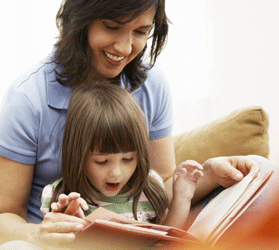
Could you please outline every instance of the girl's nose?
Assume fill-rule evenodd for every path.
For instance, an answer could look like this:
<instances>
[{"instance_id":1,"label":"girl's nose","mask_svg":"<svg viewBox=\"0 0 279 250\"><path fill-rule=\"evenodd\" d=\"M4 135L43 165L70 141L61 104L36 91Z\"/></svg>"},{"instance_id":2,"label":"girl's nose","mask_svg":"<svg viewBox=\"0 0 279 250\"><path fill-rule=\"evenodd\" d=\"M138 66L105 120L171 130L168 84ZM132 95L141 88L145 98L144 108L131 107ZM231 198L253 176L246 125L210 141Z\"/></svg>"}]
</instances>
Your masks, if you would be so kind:
<instances>
[{"instance_id":1,"label":"girl's nose","mask_svg":"<svg viewBox=\"0 0 279 250\"><path fill-rule=\"evenodd\" d=\"M116 41L114 45L114 46L116 50L119 54L121 56L127 56L132 52L133 38L131 34L123 34L118 36Z\"/></svg>"},{"instance_id":2,"label":"girl's nose","mask_svg":"<svg viewBox=\"0 0 279 250\"><path fill-rule=\"evenodd\" d=\"M110 170L109 175L112 177L116 177L121 176L121 166L118 164L116 164L112 166Z\"/></svg>"}]
</instances>

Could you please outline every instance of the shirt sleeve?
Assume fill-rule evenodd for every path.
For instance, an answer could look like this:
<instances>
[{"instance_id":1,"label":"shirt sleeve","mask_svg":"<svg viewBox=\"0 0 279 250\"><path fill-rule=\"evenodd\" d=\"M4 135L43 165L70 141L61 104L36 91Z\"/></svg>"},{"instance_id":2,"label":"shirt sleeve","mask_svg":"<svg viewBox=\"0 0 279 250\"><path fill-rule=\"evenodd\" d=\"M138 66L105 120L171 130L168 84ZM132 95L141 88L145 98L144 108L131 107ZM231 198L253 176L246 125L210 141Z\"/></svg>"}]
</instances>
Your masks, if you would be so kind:
<instances>
[{"instance_id":1,"label":"shirt sleeve","mask_svg":"<svg viewBox=\"0 0 279 250\"><path fill-rule=\"evenodd\" d=\"M162 86L160 90L160 99L156 101L155 105L154 116L151 124L149 135L151 140L165 137L171 134L173 129L173 113L172 98L171 91L169 87L168 82L165 82Z\"/></svg>"},{"instance_id":2,"label":"shirt sleeve","mask_svg":"<svg viewBox=\"0 0 279 250\"><path fill-rule=\"evenodd\" d=\"M172 95L169 83L164 73L155 66L147 72L147 79L145 83L141 86L140 90L136 91L134 94L146 116L148 124L147 125L149 133L149 139L152 140L162 138L167 136L172 133L173 125L173 116Z\"/></svg>"},{"instance_id":3,"label":"shirt sleeve","mask_svg":"<svg viewBox=\"0 0 279 250\"><path fill-rule=\"evenodd\" d=\"M157 172L153 170L150 170L149 174L153 179L157 180L160 185L164 188L164 185L163 180Z\"/></svg>"},{"instance_id":4,"label":"shirt sleeve","mask_svg":"<svg viewBox=\"0 0 279 250\"><path fill-rule=\"evenodd\" d=\"M1 106L0 117L1 115L0 124L0 154L8 158L22 163L29 164L34 164L36 160L37 144L37 136L39 124L39 120L37 115L32 104L24 93L14 88L10 88L5 97Z\"/></svg>"},{"instance_id":5,"label":"shirt sleeve","mask_svg":"<svg viewBox=\"0 0 279 250\"><path fill-rule=\"evenodd\" d=\"M52 185L49 185L45 186L42 193L41 202L42 204L40 209L43 214L45 215L50 211L49 206L50 208L50 202L53 194L53 190L54 190Z\"/></svg>"}]
</instances>

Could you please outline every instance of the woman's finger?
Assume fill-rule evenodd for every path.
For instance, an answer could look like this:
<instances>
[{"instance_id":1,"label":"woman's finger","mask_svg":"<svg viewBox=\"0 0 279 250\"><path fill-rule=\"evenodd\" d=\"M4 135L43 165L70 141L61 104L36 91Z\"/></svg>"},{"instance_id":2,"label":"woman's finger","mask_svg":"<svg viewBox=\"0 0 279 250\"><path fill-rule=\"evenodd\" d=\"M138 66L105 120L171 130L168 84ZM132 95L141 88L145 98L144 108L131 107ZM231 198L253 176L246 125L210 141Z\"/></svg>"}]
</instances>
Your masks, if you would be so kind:
<instances>
[{"instance_id":1,"label":"woman's finger","mask_svg":"<svg viewBox=\"0 0 279 250\"><path fill-rule=\"evenodd\" d=\"M84 224L75 222L71 222L63 221L64 222L58 221L60 222L48 223L43 223L41 227L41 230L48 234L53 233L62 233L60 234L67 233L73 233L82 231L85 226Z\"/></svg>"},{"instance_id":2,"label":"woman's finger","mask_svg":"<svg viewBox=\"0 0 279 250\"><path fill-rule=\"evenodd\" d=\"M248 157L246 156L236 156L234 157L230 157L229 159L234 167L241 171L244 175L247 175L249 173L256 176L260 170L260 165Z\"/></svg>"},{"instance_id":3,"label":"woman's finger","mask_svg":"<svg viewBox=\"0 0 279 250\"><path fill-rule=\"evenodd\" d=\"M232 164L228 159L220 157L215 159L214 160L211 165L211 167L216 175L219 177L223 178L227 178L228 177L234 180L238 181L242 179L243 178L243 174L234 166Z\"/></svg>"},{"instance_id":4,"label":"woman's finger","mask_svg":"<svg viewBox=\"0 0 279 250\"><path fill-rule=\"evenodd\" d=\"M50 212L51 213L47 213L44 217L43 224L46 223L50 223L65 222L76 223L86 225L88 224L88 221L85 220L77 217L62 213Z\"/></svg>"}]
</instances>

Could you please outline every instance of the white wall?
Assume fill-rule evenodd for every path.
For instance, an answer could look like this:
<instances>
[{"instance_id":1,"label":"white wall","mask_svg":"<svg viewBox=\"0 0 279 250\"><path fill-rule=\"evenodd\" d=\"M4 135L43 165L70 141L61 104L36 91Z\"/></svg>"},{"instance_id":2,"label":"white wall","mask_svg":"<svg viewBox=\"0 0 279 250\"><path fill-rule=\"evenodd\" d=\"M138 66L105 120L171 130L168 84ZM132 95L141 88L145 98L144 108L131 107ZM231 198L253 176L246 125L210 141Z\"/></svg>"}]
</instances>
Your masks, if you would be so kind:
<instances>
[{"instance_id":1,"label":"white wall","mask_svg":"<svg viewBox=\"0 0 279 250\"><path fill-rule=\"evenodd\" d=\"M175 108L175 134L194 128L219 117L227 114L238 108L253 105L260 105L269 113L270 121L270 144L271 148L270 159L279 165L279 111L278 107L279 77L279 7L278 0L207 0L191 1L173 0L167 2L168 15L174 24L171 28L168 46L157 63L166 73L171 83L173 92Z\"/></svg>"},{"instance_id":2,"label":"white wall","mask_svg":"<svg viewBox=\"0 0 279 250\"><path fill-rule=\"evenodd\" d=\"M60 0L10 0L6 1L0 1L0 53L1 57L0 64L0 99L2 98L6 89L14 79L38 61L44 58L50 51L55 41L54 37L57 36L57 31L55 23L55 16L60 4Z\"/></svg>"},{"instance_id":3,"label":"white wall","mask_svg":"<svg viewBox=\"0 0 279 250\"><path fill-rule=\"evenodd\" d=\"M174 102L174 116L175 124L174 135L197 127L217 118L227 114L238 108L251 105L261 105L270 115L270 129L271 159L279 164L279 116L277 95L279 80L279 7L278 0L200 0L196 1L182 0L166 0L168 15L172 22L168 44L166 48L158 60L157 64L166 74L171 84ZM55 24L55 16L60 4L60 0L11 0L0 2L0 30L1 34L0 45L1 60L0 65L0 100L11 82L20 74L49 53L54 43L57 32Z\"/></svg>"}]
</instances>

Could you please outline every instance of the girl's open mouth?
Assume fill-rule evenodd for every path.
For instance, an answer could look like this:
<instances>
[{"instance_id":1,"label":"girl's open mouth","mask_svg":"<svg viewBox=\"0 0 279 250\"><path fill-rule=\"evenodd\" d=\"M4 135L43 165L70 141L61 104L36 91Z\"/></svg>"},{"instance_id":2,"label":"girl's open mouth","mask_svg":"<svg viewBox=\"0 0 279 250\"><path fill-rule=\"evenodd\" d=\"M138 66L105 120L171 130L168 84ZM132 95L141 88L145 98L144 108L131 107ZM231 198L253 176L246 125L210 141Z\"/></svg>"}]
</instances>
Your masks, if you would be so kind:
<instances>
[{"instance_id":1,"label":"girl's open mouth","mask_svg":"<svg viewBox=\"0 0 279 250\"><path fill-rule=\"evenodd\" d=\"M106 189L109 191L114 191L118 189L120 185L120 183L106 183Z\"/></svg>"}]
</instances>

